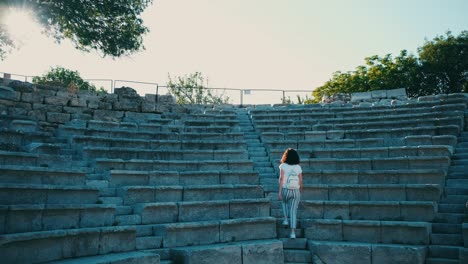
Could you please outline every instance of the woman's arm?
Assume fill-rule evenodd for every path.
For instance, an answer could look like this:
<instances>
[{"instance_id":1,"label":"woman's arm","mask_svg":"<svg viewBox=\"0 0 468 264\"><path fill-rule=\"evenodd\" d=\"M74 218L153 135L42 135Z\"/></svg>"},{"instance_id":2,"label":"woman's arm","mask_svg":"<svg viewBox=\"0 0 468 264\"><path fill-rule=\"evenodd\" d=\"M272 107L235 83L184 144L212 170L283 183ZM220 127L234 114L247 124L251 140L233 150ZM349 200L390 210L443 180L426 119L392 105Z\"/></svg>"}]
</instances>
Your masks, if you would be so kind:
<instances>
[{"instance_id":1,"label":"woman's arm","mask_svg":"<svg viewBox=\"0 0 468 264\"><path fill-rule=\"evenodd\" d=\"M303 190L303 176L301 172L299 175L300 190L301 194Z\"/></svg>"},{"instance_id":2,"label":"woman's arm","mask_svg":"<svg viewBox=\"0 0 468 264\"><path fill-rule=\"evenodd\" d=\"M279 200L282 200L282 192L284 172L282 168L280 168L279 186L278 197Z\"/></svg>"}]
</instances>

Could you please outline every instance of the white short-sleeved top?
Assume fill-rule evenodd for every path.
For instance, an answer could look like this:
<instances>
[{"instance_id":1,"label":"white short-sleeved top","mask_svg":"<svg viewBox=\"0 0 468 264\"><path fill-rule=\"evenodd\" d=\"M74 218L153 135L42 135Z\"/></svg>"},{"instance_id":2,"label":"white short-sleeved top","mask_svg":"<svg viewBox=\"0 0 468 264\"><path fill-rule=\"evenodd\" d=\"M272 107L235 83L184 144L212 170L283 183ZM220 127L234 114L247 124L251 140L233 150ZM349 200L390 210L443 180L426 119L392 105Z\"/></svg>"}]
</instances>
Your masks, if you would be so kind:
<instances>
[{"instance_id":1,"label":"white short-sleeved top","mask_svg":"<svg viewBox=\"0 0 468 264\"><path fill-rule=\"evenodd\" d=\"M284 173L283 181L282 184L284 185L286 181L287 175L288 175L290 171L294 170L298 174L302 173L302 169L300 165L296 164L297 165L290 165L286 163L283 163L279 165L280 170L283 169ZM280 180L281 178L281 174L280 172L279 179Z\"/></svg>"}]
</instances>

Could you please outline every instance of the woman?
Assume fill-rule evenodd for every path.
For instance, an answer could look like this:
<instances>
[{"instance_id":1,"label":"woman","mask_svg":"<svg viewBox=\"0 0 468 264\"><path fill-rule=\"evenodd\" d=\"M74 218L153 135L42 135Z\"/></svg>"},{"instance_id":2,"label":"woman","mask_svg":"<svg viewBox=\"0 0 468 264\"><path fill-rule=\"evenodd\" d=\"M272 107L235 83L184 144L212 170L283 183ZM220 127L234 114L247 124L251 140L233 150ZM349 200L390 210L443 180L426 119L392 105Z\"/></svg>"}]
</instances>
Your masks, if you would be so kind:
<instances>
[{"instance_id":1,"label":"woman","mask_svg":"<svg viewBox=\"0 0 468 264\"><path fill-rule=\"evenodd\" d=\"M282 206L284 218L283 225L288 226L288 217L290 217L290 223L291 231L290 238L296 238L295 232L297 219L297 210L300 200L303 186L302 181L302 169L300 165L299 166L300 160L298 153L293 148L289 148L284 152L279 167L280 170L278 199L282 202Z\"/></svg>"}]
</instances>

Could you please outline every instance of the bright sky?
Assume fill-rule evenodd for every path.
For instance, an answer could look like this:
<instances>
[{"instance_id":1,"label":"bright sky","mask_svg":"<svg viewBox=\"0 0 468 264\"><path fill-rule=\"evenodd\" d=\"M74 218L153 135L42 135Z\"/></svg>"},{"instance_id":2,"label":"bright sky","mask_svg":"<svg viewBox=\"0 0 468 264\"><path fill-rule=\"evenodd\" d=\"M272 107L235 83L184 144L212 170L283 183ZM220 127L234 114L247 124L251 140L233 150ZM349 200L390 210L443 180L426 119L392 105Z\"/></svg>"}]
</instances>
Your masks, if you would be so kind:
<instances>
[{"instance_id":1,"label":"bright sky","mask_svg":"<svg viewBox=\"0 0 468 264\"><path fill-rule=\"evenodd\" d=\"M40 34L41 28L17 14L6 22L14 31L15 38L21 42L21 47L0 63L0 72L9 72L30 75L41 75L55 65L78 71L84 79L102 78L154 82L164 85L168 79L168 75L177 76L199 71L208 78L210 87L250 89L311 90L327 81L336 70L349 71L364 63L364 58L373 55L397 54L404 48L415 54L417 47L422 46L425 39L432 39L450 29L456 36L463 30L468 30L468 1L463 0L283 0L156 0L143 14L144 23L151 31L143 38L146 50L125 58L103 58L95 52L84 53L75 49L68 40L56 45L53 39ZM259 103L268 95L254 91L249 95L244 95L244 103ZM230 97L239 104L239 91ZM281 92L273 95L275 99L281 97ZM295 93L289 93L293 98Z\"/></svg>"}]
</instances>

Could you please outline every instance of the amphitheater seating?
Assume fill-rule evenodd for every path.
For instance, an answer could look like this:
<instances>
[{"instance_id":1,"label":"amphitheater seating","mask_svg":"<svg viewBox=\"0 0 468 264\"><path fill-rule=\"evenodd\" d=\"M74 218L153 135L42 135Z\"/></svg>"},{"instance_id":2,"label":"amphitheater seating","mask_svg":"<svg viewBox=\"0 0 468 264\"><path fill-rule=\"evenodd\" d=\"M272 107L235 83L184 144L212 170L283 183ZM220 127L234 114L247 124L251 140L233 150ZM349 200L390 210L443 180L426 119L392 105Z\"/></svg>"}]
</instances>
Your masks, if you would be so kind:
<instances>
[{"instance_id":1,"label":"amphitheater seating","mask_svg":"<svg viewBox=\"0 0 468 264\"><path fill-rule=\"evenodd\" d=\"M425 102L402 106L374 108L370 109L299 107L277 107L249 110L255 127L259 131L277 175L279 159L286 148L292 147L298 150L303 168L304 185L301 205L299 210L300 226L299 232L308 240L308 249L326 263L423 263L431 254L428 249L433 245L432 222L436 221L448 171L453 168L451 158L457 145L457 138L464 127L467 98L461 97L442 101ZM275 201L277 186L273 180L264 188L272 201L272 215L282 219L282 210L279 202ZM278 234L286 236L286 232L279 230Z\"/></svg>"},{"instance_id":2,"label":"amphitheater seating","mask_svg":"<svg viewBox=\"0 0 468 264\"><path fill-rule=\"evenodd\" d=\"M32 109L13 107L15 99L3 100L7 115L0 115L0 254L3 263L307 263L320 260L326 263L434 263L435 255L460 254L456 259L463 260L460 244L445 247L441 243L446 237L437 232L447 227L460 234L468 229L450 226L460 221L460 215L449 216L443 224L440 218L455 207L446 204L447 192L454 192L449 201L467 202L464 189L465 158L456 153L460 147L459 136L465 127L467 99L464 95L450 95L426 102L409 101L405 105L362 107L333 107L329 105L227 106L191 106L162 113L143 113L143 104L135 108L124 94L97 98L93 95L78 95L75 99L86 98L82 106L71 99L67 92L45 87L41 96L31 96L29 89L18 89L22 104L32 104ZM278 160L288 146L299 150L304 178L304 185L296 240L287 239L288 230L281 226L282 212L277 196ZM448 173L460 178L448 179Z\"/></svg>"}]
</instances>

